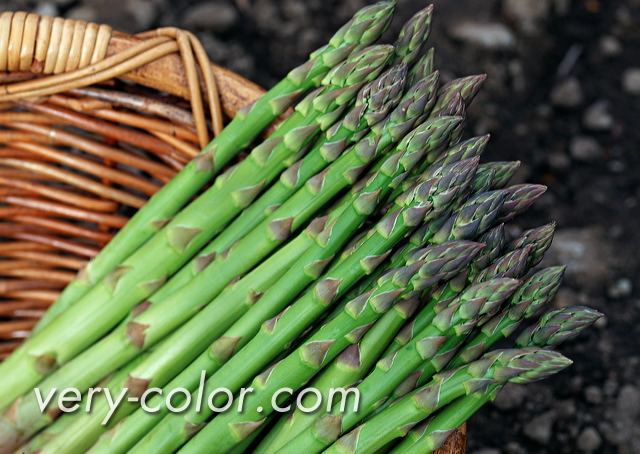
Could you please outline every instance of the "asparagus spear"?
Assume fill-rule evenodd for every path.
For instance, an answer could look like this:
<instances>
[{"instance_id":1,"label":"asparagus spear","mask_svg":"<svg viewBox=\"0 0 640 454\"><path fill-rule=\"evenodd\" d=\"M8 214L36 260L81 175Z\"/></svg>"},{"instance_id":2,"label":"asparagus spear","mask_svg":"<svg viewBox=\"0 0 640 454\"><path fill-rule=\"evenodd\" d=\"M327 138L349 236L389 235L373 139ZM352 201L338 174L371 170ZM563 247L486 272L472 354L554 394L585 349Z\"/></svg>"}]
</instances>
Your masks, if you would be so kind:
<instances>
[{"instance_id":1,"label":"asparagus spear","mask_svg":"<svg viewBox=\"0 0 640 454\"><path fill-rule=\"evenodd\" d=\"M235 245L223 259L215 261L206 268L179 293L155 304L131 321L123 325L43 382L39 387L45 391L72 383L78 389L84 389L128 359L134 356L143 348L147 348L185 321L207 301L202 299L211 297L212 281L226 282L242 271L236 266L247 266L239 258L249 256L258 261L264 253L258 255L256 251L274 247L285 238L272 238L271 227L279 219L295 219L288 228L294 230L331 197L356 176L354 172L379 152L380 141L364 142L337 160L329 171L320 173L322 184L305 187L266 220L261 227ZM197 321L181 329L187 335L184 341L171 343L171 356L160 349L142 366L132 373L132 388L137 389L144 383L148 387L152 377L155 385L165 383L218 335L241 315L255 299L255 292L268 287L278 275L270 274L273 269L283 269L271 258L258 274L242 280L209 304L207 310L198 314ZM419 147L427 147L436 142L455 124L455 119L442 118L416 129L415 139L405 146L406 162L412 163L419 157L408 157L421 151ZM17 426L25 435L37 429L46 421L37 409L35 396L29 395L20 405L23 424ZM294 266L294 270L305 280L300 285L306 285L309 281L308 268ZM286 281L288 289L280 295L293 291L295 278ZM385 190L391 178L384 177L377 187ZM294 249L304 250L304 242L296 241ZM367 213L353 217L356 226ZM113 352L108 362L99 360L109 352ZM322 257L307 264L320 263L328 257ZM185 294L193 295L184 303ZM307 247L314 241L307 238ZM253 250L254 254L248 254L246 250ZM175 362L176 355L182 362Z\"/></svg>"},{"instance_id":2,"label":"asparagus spear","mask_svg":"<svg viewBox=\"0 0 640 454\"><path fill-rule=\"evenodd\" d=\"M170 221L165 227L68 310L35 336L31 338L7 360L0 365L0 383L3 387L0 397L0 409L31 388L58 366L64 364L105 333L133 307L162 285L167 276L172 274L193 255L236 214L256 196L264 185L275 178L283 170L286 160L295 156L319 129L329 127L366 80L375 78L391 55L391 46L375 46L364 50L349 58L346 63L331 70L325 79L329 87L308 96L296 107L297 112L289 117L280 127L291 130L280 139L272 139L255 148L245 160L219 178L213 186ZM209 210L209 206L216 206L216 211Z\"/></svg>"},{"instance_id":3,"label":"asparagus spear","mask_svg":"<svg viewBox=\"0 0 640 454\"><path fill-rule=\"evenodd\" d=\"M431 165L432 168L442 167L461 160L467 159L481 155L487 144L489 136L480 136L461 142L445 151L444 154ZM402 185L389 196L390 201L394 200L397 195L408 188L415 183L417 176L421 173L418 168L404 181ZM434 230L438 225L438 228L448 216L446 216L420 228L414 236L418 237L421 232ZM417 239L415 246L423 243L422 239ZM453 205L462 203L459 198ZM420 168L427 166L423 164Z\"/></svg>"},{"instance_id":4,"label":"asparagus spear","mask_svg":"<svg viewBox=\"0 0 640 454\"><path fill-rule=\"evenodd\" d=\"M162 329L156 332L144 323L145 319L136 321L122 325L120 330L81 355L79 360L63 368L44 384L44 388L66 385L70 382L78 384L79 389L85 389L107 373L133 356L145 345L151 345L162 336ZM28 394L25 400L20 402L21 416L14 430L25 434L32 433L48 421L38 409L34 394ZM227 274L215 273L211 267L206 267L207 273L202 273L190 283L191 289L197 288L201 299L203 290L202 284L206 285L205 297L221 290L227 282L234 278L238 274L229 274L230 267L226 266ZM162 308L146 312L145 317L153 320L153 316L160 312L165 323L174 326L190 316L191 312L185 306L179 294L172 298L175 304L166 301ZM269 237L272 248L284 239L269 233L273 231L273 226L278 226L278 216L274 215L265 222L265 227L258 232ZM112 355L111 362L99 361L114 350L119 356ZM176 317L165 317L167 304L174 312ZM246 255L256 261L262 258L255 253ZM194 297L195 309L204 302ZM246 261L233 261L234 264L246 266ZM309 209L309 204L302 204L305 209ZM256 244L249 244L250 250ZM216 285L212 285L212 275ZM289 206L296 206L294 201ZM234 252L239 253L237 246ZM305 221L302 217L298 222ZM224 257L229 259L229 253ZM221 264L219 259L218 264L220 269Z\"/></svg>"},{"instance_id":5,"label":"asparagus spear","mask_svg":"<svg viewBox=\"0 0 640 454\"><path fill-rule=\"evenodd\" d=\"M33 332L39 332L67 308L78 300L94 285L99 282L155 233L157 222L172 217L200 189L243 149L270 123L287 110L304 91L319 84L326 73L333 67L345 60L350 53L357 51L376 41L388 27L395 8L395 1L385 1L363 8L333 36L327 45L311 54L307 62L289 72L287 76L245 111L239 113L202 152L199 157L192 161L139 210L117 236L104 247L101 253L86 266L78 277L68 285L62 294L35 328Z\"/></svg>"},{"instance_id":6,"label":"asparagus spear","mask_svg":"<svg viewBox=\"0 0 640 454\"><path fill-rule=\"evenodd\" d=\"M470 189L470 194L475 195L493 190L501 189L504 188L519 166L519 162L491 162L480 165L473 183Z\"/></svg>"},{"instance_id":7,"label":"asparagus spear","mask_svg":"<svg viewBox=\"0 0 640 454\"><path fill-rule=\"evenodd\" d=\"M485 394L494 395L501 386L508 381L516 383L527 383L545 378L569 366L572 362L557 352L535 348L500 350L487 354L482 359L463 367L437 375L427 386L418 390L343 436L324 452L328 454L345 453L352 454L374 452L397 438L404 437L412 427L441 408L460 397L472 394ZM412 446L411 452L427 452L432 446L421 444L419 448ZM431 441L428 436L422 443L427 443ZM445 434L438 434L434 438L439 439ZM452 415L450 410L447 415Z\"/></svg>"},{"instance_id":8,"label":"asparagus spear","mask_svg":"<svg viewBox=\"0 0 640 454\"><path fill-rule=\"evenodd\" d=\"M349 183L350 179L356 176L355 170L359 169L374 157L389 148L411 121L410 116L414 116L418 113L414 107L419 108L429 104L424 96L418 94L423 91L419 86L417 92L412 92L405 102L399 106L405 114L403 119L400 114L391 114L393 121L389 121L382 130L382 136L375 136L371 139L362 142L335 162L329 172L320 174L323 184L310 186L301 191L301 197L295 198L289 201L272 215L271 219L289 218L290 215L278 214L296 199L296 207L322 206L328 198ZM257 280L250 275L252 279L243 279L232 287L230 291L224 293L205 310L210 321L200 325L207 331L200 338L202 342L211 342L206 340L221 332L213 329L214 325L225 328L224 322L231 323L241 314L230 309L230 301L252 301L252 294L259 290L255 286ZM422 147L431 147L455 125L455 119L442 118L421 126L404 143L408 153L417 151ZM209 287L212 278L222 271L213 267L217 262L213 262L196 278ZM261 267L267 274L274 269L283 271L292 266L292 261L284 269L280 266L274 266L271 259ZM235 251L238 257L242 257L242 248L237 252L242 242L235 245L225 260L231 260ZM254 237L242 241L250 248L255 248L260 242ZM300 252L310 245L303 243L293 247L294 251ZM157 309L163 314L163 320L170 320L174 323L178 314L174 317L164 317L166 310ZM156 357L165 360L172 357L157 353ZM197 337L193 335L194 328L187 328L186 332L190 332L190 338ZM238 305L238 309L247 310L246 302ZM292 227L299 225L305 218L294 221ZM316 186L322 187L322 193L315 193ZM140 374L134 375L141 379L146 375L139 370ZM264 232L269 232L269 223L265 223ZM198 308L201 303L197 300L191 301ZM120 345L119 355L126 353ZM184 354L184 359L187 364L189 356ZM157 366L152 369L157 375L158 371ZM225 316L219 317L223 308ZM138 321L145 325L151 324L144 321ZM184 302L178 306L184 310ZM133 355L136 350L129 349ZM189 286L193 287L195 283L191 282ZM296 212L289 210L292 215Z\"/></svg>"},{"instance_id":9,"label":"asparagus spear","mask_svg":"<svg viewBox=\"0 0 640 454\"><path fill-rule=\"evenodd\" d=\"M223 386L235 391L274 359L286 345L297 337L334 301L341 296L362 276L370 272L389 254L389 250L415 226L445 209L461 188L468 184L477 165L476 161L459 163L428 176L427 180L403 194L385 217L355 246L347 257L333 266L286 311L265 323L258 334L207 380L206 389ZM155 452L166 452L181 446L194 431L185 432L185 428L196 428L211 415L211 410L204 407L200 413L189 411L183 415L168 414L131 452L150 449Z\"/></svg>"},{"instance_id":10,"label":"asparagus spear","mask_svg":"<svg viewBox=\"0 0 640 454\"><path fill-rule=\"evenodd\" d=\"M411 322L403 327L391 346L387 349L386 354L390 354L405 345L413 338L413 334L425 328L433 319L439 311L450 303L451 298L443 298L439 301L433 294L429 302ZM458 277L466 277L470 271L473 276L477 268L482 269L498 256L504 242L504 226L502 224L490 230L479 238L479 242L486 245L479 254L473 259L470 265L470 270L460 273ZM378 413L398 398L402 396L428 381L433 373L438 371L433 362L425 362L403 381L394 391L390 398L375 412ZM457 338L450 341L441 350L445 355L453 349L458 349L461 338ZM445 364L436 363L439 368ZM509 275L501 277L518 277ZM522 286L517 292L521 292Z\"/></svg>"},{"instance_id":11,"label":"asparagus spear","mask_svg":"<svg viewBox=\"0 0 640 454\"><path fill-rule=\"evenodd\" d=\"M539 228L525 232L521 238L513 241L507 248L507 252L514 252L519 249L524 249L531 245L526 255L522 253L513 255L506 254L487 269L483 270L473 263L470 269L471 274L462 274L433 293L431 300L447 301L456 296L466 286L468 281L473 280L477 282L500 274L512 277L518 277L538 263L551 243L555 224L550 224ZM449 220L439 233L442 237L446 237L451 221ZM506 216L514 216L524 205L512 204L514 211ZM480 200L488 194L477 196ZM496 213L492 213L495 224ZM477 277L479 273L484 273L482 277ZM468 226L475 226L472 221ZM531 204L526 203L524 209ZM418 230L419 235L425 233ZM468 204L475 199L471 198ZM469 238L475 237L472 234Z\"/></svg>"},{"instance_id":12,"label":"asparagus spear","mask_svg":"<svg viewBox=\"0 0 640 454\"><path fill-rule=\"evenodd\" d=\"M546 186L534 184L523 184L511 186L505 189L507 192L507 197L496 222L507 222L514 218L517 214L521 213L527 209L541 196L546 192Z\"/></svg>"},{"instance_id":13,"label":"asparagus spear","mask_svg":"<svg viewBox=\"0 0 640 454\"><path fill-rule=\"evenodd\" d=\"M467 253L478 248L476 244L463 242L451 242L443 245L425 248L414 256L409 264L380 278L372 289L347 303L342 313L325 325L292 353L252 381L252 387L258 391L252 395L251 404L243 409L242 413L230 412L217 416L190 440L181 451L185 453L201 452L214 441L219 450L228 450L250 435L250 429L261 423L274 409L272 405L272 396L280 389L288 388L297 390L349 345L357 342L368 328L393 306L399 296L404 293L425 290L451 274L450 264L457 270L457 263L467 260ZM295 310L295 305L288 310Z\"/></svg>"},{"instance_id":14,"label":"asparagus spear","mask_svg":"<svg viewBox=\"0 0 640 454\"><path fill-rule=\"evenodd\" d=\"M496 173L496 169L487 169L486 167L480 166L472 184L469 190L471 194L478 194L492 190L492 183Z\"/></svg>"},{"instance_id":15,"label":"asparagus spear","mask_svg":"<svg viewBox=\"0 0 640 454\"><path fill-rule=\"evenodd\" d=\"M533 246L506 254L476 276L471 276L461 272L462 282L455 282L457 278L431 293L428 303L400 333L388 349L386 353L390 353L404 346L413 339L414 335L429 326L437 315L464 292L478 284L498 278L517 278L522 275L528 261L528 256ZM470 285L468 277L472 277Z\"/></svg>"},{"instance_id":16,"label":"asparagus spear","mask_svg":"<svg viewBox=\"0 0 640 454\"><path fill-rule=\"evenodd\" d=\"M34 437L25 445L17 449L16 452L25 453L39 453L44 446L59 436L64 436L65 431L72 430L77 421L81 419L84 414L83 409L87 409L87 395L85 394L80 404L80 409L74 412L66 413L56 419L54 423L39 433ZM127 379L129 373L148 356L149 352L145 352L120 369L101 383L98 384L97 388L108 389L114 389L123 386ZM105 405L105 397L102 393L92 397L90 402L91 408Z\"/></svg>"},{"instance_id":17,"label":"asparagus spear","mask_svg":"<svg viewBox=\"0 0 640 454\"><path fill-rule=\"evenodd\" d=\"M469 191L468 186L462 195L451 204L449 210L444 214L419 228L410 238L407 244L394 253L388 266L378 271L371 276L364 279L355 287L353 296L358 294L388 269L403 266L406 262L406 260L416 249L421 247L424 243L435 244L431 240L433 236L432 230L435 231L440 227L449 216L452 206L458 206ZM483 136L470 139L460 143L450 148L439 158L433 162L433 157L429 156L425 163L420 167L430 167L431 171L435 171L437 168L446 166L459 161L479 156L482 152L487 144L488 136ZM396 198L400 189L405 190L417 181L418 177L416 174L403 181L401 186L393 191L389 197L390 201ZM470 239L453 237L450 239Z\"/></svg>"},{"instance_id":18,"label":"asparagus spear","mask_svg":"<svg viewBox=\"0 0 640 454\"><path fill-rule=\"evenodd\" d=\"M529 254L533 254L534 246L530 244L527 248L514 251L499 258L490 266L479 271L477 266L473 262L468 270L459 274L458 276L432 292L426 305L414 318L411 322L404 327L386 351L387 355L403 346L418 332L427 327L432 320L441 309L446 306L455 298L468 287L470 282L477 283L489 280L496 277L509 277L516 278L522 275L530 258ZM476 222L462 223L465 227L460 234L459 238L474 238L474 231L482 223ZM489 218L495 216L500 205L496 206L490 204L488 209L480 207L479 214L484 210L489 214ZM456 229L448 225L443 228L445 233L449 231L454 233ZM471 230L472 234L466 235L464 230ZM486 257L480 256L479 261L484 261ZM495 244L488 249L494 249L495 255ZM442 235L442 239L449 236Z\"/></svg>"},{"instance_id":19,"label":"asparagus spear","mask_svg":"<svg viewBox=\"0 0 640 454\"><path fill-rule=\"evenodd\" d=\"M485 171L494 170L495 172L490 185L491 189L503 189L520 167L520 161L512 161L508 162L496 161L494 162L484 163L479 167L479 171Z\"/></svg>"},{"instance_id":20,"label":"asparagus spear","mask_svg":"<svg viewBox=\"0 0 640 454\"><path fill-rule=\"evenodd\" d=\"M414 312L419 306L421 292L412 292L401 296L399 301L370 328L358 343L350 345L346 348L314 378L309 387L320 391L323 397L327 397L332 389L346 389L359 380L365 375L382 353L387 342L391 340L394 334ZM283 446L291 439L315 421L315 414L301 411L297 405L289 414L282 415L254 450L255 454L273 453ZM306 407L312 405L311 398L304 395L301 405Z\"/></svg>"},{"instance_id":21,"label":"asparagus spear","mask_svg":"<svg viewBox=\"0 0 640 454\"><path fill-rule=\"evenodd\" d=\"M453 87L449 83L449 88L443 92L441 88L438 92L438 97L436 101L436 105L442 102L441 97L445 97L449 100L443 105L439 106L437 111L434 106L428 118L435 118L441 116L465 116L465 101L470 103L479 90L483 79L478 81L476 76L473 77L459 80L459 85ZM473 152L472 148L477 147L476 151L478 155L485 149L489 135L482 138L477 138L465 141L463 145L459 148L454 147L450 153L455 159L455 153ZM464 120L452 135L452 137L448 145L453 146L458 142L464 127ZM414 171L413 176L420 174L426 169L427 164L423 164ZM461 91L455 91L449 98L449 93L452 88ZM397 191L390 196L394 198L398 195ZM466 98L463 97L461 93L465 94ZM446 165L442 162L441 165Z\"/></svg>"},{"instance_id":22,"label":"asparagus spear","mask_svg":"<svg viewBox=\"0 0 640 454\"><path fill-rule=\"evenodd\" d=\"M477 241L486 245L485 247L481 252L472 262L470 265L470 273L473 275L477 274L499 258L504 248L506 241L506 234L504 224L499 224L478 237Z\"/></svg>"},{"instance_id":23,"label":"asparagus spear","mask_svg":"<svg viewBox=\"0 0 640 454\"><path fill-rule=\"evenodd\" d=\"M518 337L515 342L517 347L534 346L553 348L559 344L576 336L582 331L590 326L602 316L602 314L588 307L582 306L569 306L555 310L551 310L542 315L538 321L533 325L525 329Z\"/></svg>"},{"instance_id":24,"label":"asparagus spear","mask_svg":"<svg viewBox=\"0 0 640 454\"><path fill-rule=\"evenodd\" d=\"M483 231L488 223L495 218L503 196L499 191L469 199L464 205L465 211L452 216L448 213L419 228L410 238L408 243L393 256L390 264L391 268L402 266L410 254L423 243L436 244L445 240L447 236L451 239L472 239L479 231ZM459 159L479 154L483 149L489 136L485 136L469 140L451 148L444 156L433 164L433 168L446 165ZM458 294L461 289L466 285L466 274L457 277L450 283L445 285L446 293L450 298ZM365 279L360 285L359 289L369 284L376 276ZM440 232L440 238L435 238L436 232ZM460 201L454 201L452 205L459 205ZM421 329L427 325L421 325Z\"/></svg>"},{"instance_id":25,"label":"asparagus spear","mask_svg":"<svg viewBox=\"0 0 640 454\"><path fill-rule=\"evenodd\" d=\"M404 24L394 44L396 57L396 62L401 61L409 65L415 62L419 57L423 47L430 34L433 11L433 5L429 5L416 13ZM429 74L434 71L429 71Z\"/></svg>"},{"instance_id":26,"label":"asparagus spear","mask_svg":"<svg viewBox=\"0 0 640 454\"><path fill-rule=\"evenodd\" d=\"M509 252L526 247L530 245L534 245L534 250L530 257L530 261L527 267L531 268L537 265L542 261L544 254L551 245L557 223L553 222L542 226L523 232L520 237L516 238L507 245L506 251Z\"/></svg>"},{"instance_id":27,"label":"asparagus spear","mask_svg":"<svg viewBox=\"0 0 640 454\"><path fill-rule=\"evenodd\" d=\"M438 100L434 108L434 115L440 115L445 106L451 102L457 95L461 96L466 106L469 106L479 91L486 79L486 74L482 74L478 75L473 75L455 79L442 86L438 92ZM444 113L445 116L450 114Z\"/></svg>"},{"instance_id":28,"label":"asparagus spear","mask_svg":"<svg viewBox=\"0 0 640 454\"><path fill-rule=\"evenodd\" d=\"M430 380L433 375L443 369L457 352L467 336L468 330L463 333L451 336L446 340L434 355L434 359L425 361L415 366L415 370L406 377L393 391L390 396L375 412L378 413L394 402L397 398L401 397ZM443 300L435 304L431 302L421 311L410 326L414 332L425 329L436 320L439 313L448 309L452 303L450 300ZM487 319L495 314L504 299L484 311L473 321L474 327L485 323ZM491 282L497 279L512 278L517 277L506 273L502 275L496 273L496 276L490 276L485 280L472 285L463 294L474 289L478 285ZM412 333L405 332L399 334L396 341L405 347L414 339L409 337L402 337Z\"/></svg>"},{"instance_id":29,"label":"asparagus spear","mask_svg":"<svg viewBox=\"0 0 640 454\"><path fill-rule=\"evenodd\" d=\"M530 260L529 256L534 250L533 244L524 248L506 254L497 259L493 264L482 270L472 278L471 282L474 283L482 282L495 277L520 277L524 275L528 269L527 265Z\"/></svg>"}]
</instances>

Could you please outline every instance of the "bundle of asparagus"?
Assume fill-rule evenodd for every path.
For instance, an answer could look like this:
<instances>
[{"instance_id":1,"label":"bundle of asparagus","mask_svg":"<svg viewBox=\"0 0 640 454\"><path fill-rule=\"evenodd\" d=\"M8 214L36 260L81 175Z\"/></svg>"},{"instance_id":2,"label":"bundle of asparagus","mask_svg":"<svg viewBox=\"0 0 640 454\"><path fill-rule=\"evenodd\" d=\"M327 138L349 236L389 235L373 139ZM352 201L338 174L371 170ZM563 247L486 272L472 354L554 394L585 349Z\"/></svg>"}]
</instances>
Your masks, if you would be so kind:
<instances>
[{"instance_id":1,"label":"bundle of asparagus","mask_svg":"<svg viewBox=\"0 0 640 454\"><path fill-rule=\"evenodd\" d=\"M543 378L566 367L571 362L550 349L590 325L600 314L581 306L548 313L519 336L512 349L489 350L548 304L559 287L564 267L545 268L528 277L550 245L555 225L545 225L508 242L504 224L529 207L545 190L539 185L506 186L520 164L513 162L478 163L489 137L476 137L461 142L466 109L480 88L485 76L469 76L440 85L431 50L423 54L434 8L426 7L405 24L393 46L373 44L387 28L396 4L384 1L361 10L302 65L236 117L210 145L152 199L66 289L25 344L0 366L0 452L60 453L169 452L430 452L508 381L523 383ZM252 148L246 159L224 169L263 129L293 105L295 109L268 138ZM318 400L331 404L312 413ZM243 408L231 408L238 397Z\"/></svg>"}]
</instances>

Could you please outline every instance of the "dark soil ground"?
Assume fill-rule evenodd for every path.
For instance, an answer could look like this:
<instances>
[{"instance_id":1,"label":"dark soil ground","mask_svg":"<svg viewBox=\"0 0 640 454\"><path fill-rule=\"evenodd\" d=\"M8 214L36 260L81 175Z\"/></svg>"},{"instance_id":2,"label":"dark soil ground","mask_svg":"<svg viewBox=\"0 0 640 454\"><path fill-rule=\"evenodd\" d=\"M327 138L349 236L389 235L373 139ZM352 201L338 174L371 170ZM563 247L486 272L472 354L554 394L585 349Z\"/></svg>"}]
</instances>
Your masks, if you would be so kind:
<instances>
[{"instance_id":1,"label":"dark soil ground","mask_svg":"<svg viewBox=\"0 0 640 454\"><path fill-rule=\"evenodd\" d=\"M640 181L640 0L434 0L436 11L430 44L436 48L437 65L445 79L476 73L488 73L488 80L469 113L469 134L492 133L486 160L522 160L518 181L547 183L549 190L533 210L515 221L515 229L529 228L554 220L559 223L556 239L545 264L567 263L569 267L563 289L555 300L556 305L588 304L606 314L595 327L561 349L576 364L555 378L525 387L508 387L497 400L470 421L469 452L477 454L558 453L586 452L640 454L640 268L638 258L640 238L639 207ZM171 2L167 0L52 0L39 2L14 0L0 3L6 9L23 9L107 23L122 31L139 31L165 25L185 27L198 33L213 60L267 87L273 84L329 37L365 0L224 0ZM416 0L398 0L398 17L390 32L396 32L404 20L427 2Z\"/></svg>"}]
</instances>

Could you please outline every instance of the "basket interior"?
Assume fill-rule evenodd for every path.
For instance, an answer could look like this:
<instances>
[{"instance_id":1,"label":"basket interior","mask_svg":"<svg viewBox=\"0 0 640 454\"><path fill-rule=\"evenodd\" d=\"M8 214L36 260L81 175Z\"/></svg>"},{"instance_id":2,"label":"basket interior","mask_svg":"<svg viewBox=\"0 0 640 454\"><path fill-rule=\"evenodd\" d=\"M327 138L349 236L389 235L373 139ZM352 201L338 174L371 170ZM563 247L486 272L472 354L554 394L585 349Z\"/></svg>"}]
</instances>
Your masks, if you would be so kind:
<instances>
[{"instance_id":1,"label":"basket interior","mask_svg":"<svg viewBox=\"0 0 640 454\"><path fill-rule=\"evenodd\" d=\"M5 50L0 55L0 96L0 361L17 347L49 306L89 259L95 256L136 210L191 159L238 109L253 101L263 91L252 83L211 63L200 44L191 33L172 28L161 29L134 36L114 32L107 26L17 12L0 14L0 25L11 32Z\"/></svg>"},{"instance_id":2,"label":"basket interior","mask_svg":"<svg viewBox=\"0 0 640 454\"><path fill-rule=\"evenodd\" d=\"M95 256L136 210L200 150L189 102L141 86L113 80L106 84L68 91L37 100L21 100L3 105L0 114L2 126L0 130L0 332L0 359L24 338L37 320L88 259Z\"/></svg>"}]
</instances>

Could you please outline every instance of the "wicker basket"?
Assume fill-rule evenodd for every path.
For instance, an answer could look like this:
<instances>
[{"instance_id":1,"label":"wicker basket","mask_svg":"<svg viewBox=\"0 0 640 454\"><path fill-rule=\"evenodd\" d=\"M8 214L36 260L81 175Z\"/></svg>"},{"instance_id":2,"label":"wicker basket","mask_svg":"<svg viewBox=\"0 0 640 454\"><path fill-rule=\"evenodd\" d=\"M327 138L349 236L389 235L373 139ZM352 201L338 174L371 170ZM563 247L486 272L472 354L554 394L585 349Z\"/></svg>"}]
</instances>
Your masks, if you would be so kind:
<instances>
[{"instance_id":1,"label":"wicker basket","mask_svg":"<svg viewBox=\"0 0 640 454\"><path fill-rule=\"evenodd\" d=\"M196 154L237 110L253 101L263 93L262 89L249 81L209 61L200 43L190 32L172 28L164 28L133 36L113 31L108 26L19 12L0 15L0 291L0 361L25 339L39 318L88 259L95 256L136 210ZM438 453L464 453L465 433L463 426Z\"/></svg>"}]
</instances>

